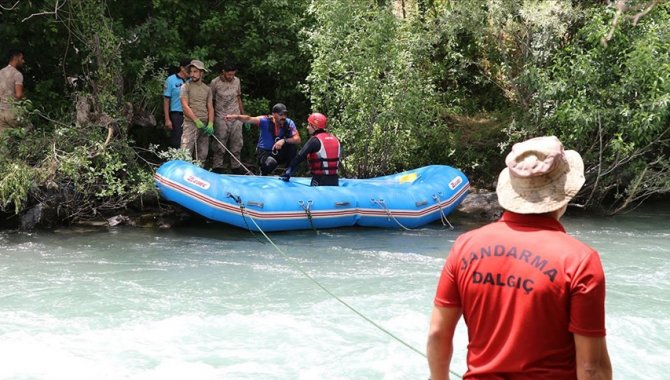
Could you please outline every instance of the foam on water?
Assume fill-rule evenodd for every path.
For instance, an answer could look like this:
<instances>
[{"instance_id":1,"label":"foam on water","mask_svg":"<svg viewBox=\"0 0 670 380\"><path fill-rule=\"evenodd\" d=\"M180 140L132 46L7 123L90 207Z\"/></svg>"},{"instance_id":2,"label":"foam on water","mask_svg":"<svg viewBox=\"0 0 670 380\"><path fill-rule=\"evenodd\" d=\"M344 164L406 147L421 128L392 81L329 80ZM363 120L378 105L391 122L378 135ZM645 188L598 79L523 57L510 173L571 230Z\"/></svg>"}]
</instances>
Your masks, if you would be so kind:
<instances>
[{"instance_id":1,"label":"foam on water","mask_svg":"<svg viewBox=\"0 0 670 380\"><path fill-rule=\"evenodd\" d=\"M435 288L446 254L460 232L433 227L410 231L347 229L272 234L272 239L289 257L290 263L269 244L262 244L251 234L212 224L210 228L161 232L121 228L101 233L66 233L0 234L0 379L314 379L420 379L429 376L425 358L381 331L330 296L299 271L298 266L343 301L415 349L423 353ZM634 217L630 223L623 219L566 219L567 230L601 251L608 282L607 317L608 339L616 379L664 378L670 352L670 241L665 218ZM465 371L467 332L462 320L457 328L452 368L459 374Z\"/></svg>"}]
</instances>

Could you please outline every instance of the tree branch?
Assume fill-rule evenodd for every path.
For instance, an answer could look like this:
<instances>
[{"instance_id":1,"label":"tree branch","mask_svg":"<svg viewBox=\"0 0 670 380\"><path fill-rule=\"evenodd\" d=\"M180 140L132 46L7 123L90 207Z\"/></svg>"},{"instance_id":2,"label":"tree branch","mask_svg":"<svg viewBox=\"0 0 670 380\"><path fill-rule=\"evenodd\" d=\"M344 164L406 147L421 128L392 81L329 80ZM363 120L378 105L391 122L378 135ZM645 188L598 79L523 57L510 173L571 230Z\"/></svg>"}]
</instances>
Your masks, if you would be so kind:
<instances>
[{"instance_id":1,"label":"tree branch","mask_svg":"<svg viewBox=\"0 0 670 380\"><path fill-rule=\"evenodd\" d=\"M60 0L56 0L55 6L53 11L43 11L45 12L34 13L27 17L21 20L21 22L24 22L32 18L32 17L48 15L54 15L57 19L58 15L58 11L63 7L67 0L63 0L62 4L61 2L60 4Z\"/></svg>"},{"instance_id":2,"label":"tree branch","mask_svg":"<svg viewBox=\"0 0 670 380\"><path fill-rule=\"evenodd\" d=\"M10 7L2 6L4 5L0 4L0 9L4 10L5 11L10 11L14 9L20 2L20 0L17 0L15 4Z\"/></svg>"},{"instance_id":3,"label":"tree branch","mask_svg":"<svg viewBox=\"0 0 670 380\"><path fill-rule=\"evenodd\" d=\"M618 0L615 2L608 5L616 9L610 30L606 36L601 41L604 46L607 46L620 22L623 15L626 19L631 19L633 26L636 26L640 18L641 18L648 14L656 5L664 3L669 0L651 0L643 4L629 5L630 0ZM631 12L637 12L637 13L630 15Z\"/></svg>"},{"instance_id":4,"label":"tree branch","mask_svg":"<svg viewBox=\"0 0 670 380\"><path fill-rule=\"evenodd\" d=\"M651 2L647 4L646 8L636 14L632 16L626 16L629 18L633 20L633 26L636 26L640 18L644 16L649 13L658 2L660 0L652 0Z\"/></svg>"}]
</instances>

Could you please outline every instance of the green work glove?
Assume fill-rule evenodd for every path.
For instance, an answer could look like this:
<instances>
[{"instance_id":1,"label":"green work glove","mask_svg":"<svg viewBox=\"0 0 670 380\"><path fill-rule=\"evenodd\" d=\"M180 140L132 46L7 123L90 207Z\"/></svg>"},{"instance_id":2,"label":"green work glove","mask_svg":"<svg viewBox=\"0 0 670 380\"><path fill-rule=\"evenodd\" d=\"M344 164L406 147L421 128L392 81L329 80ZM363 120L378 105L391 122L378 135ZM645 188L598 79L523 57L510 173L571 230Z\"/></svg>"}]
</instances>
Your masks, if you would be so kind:
<instances>
[{"instance_id":1,"label":"green work glove","mask_svg":"<svg viewBox=\"0 0 670 380\"><path fill-rule=\"evenodd\" d=\"M213 135L214 131L213 123L210 120L207 125L204 131L206 135L207 134L209 136Z\"/></svg>"},{"instance_id":2,"label":"green work glove","mask_svg":"<svg viewBox=\"0 0 670 380\"><path fill-rule=\"evenodd\" d=\"M194 123L198 129L203 129L205 126L203 122L201 120L197 119L194 122Z\"/></svg>"},{"instance_id":3,"label":"green work glove","mask_svg":"<svg viewBox=\"0 0 670 380\"><path fill-rule=\"evenodd\" d=\"M249 123L243 123L243 127L245 131L249 131L251 127L251 124Z\"/></svg>"}]
</instances>

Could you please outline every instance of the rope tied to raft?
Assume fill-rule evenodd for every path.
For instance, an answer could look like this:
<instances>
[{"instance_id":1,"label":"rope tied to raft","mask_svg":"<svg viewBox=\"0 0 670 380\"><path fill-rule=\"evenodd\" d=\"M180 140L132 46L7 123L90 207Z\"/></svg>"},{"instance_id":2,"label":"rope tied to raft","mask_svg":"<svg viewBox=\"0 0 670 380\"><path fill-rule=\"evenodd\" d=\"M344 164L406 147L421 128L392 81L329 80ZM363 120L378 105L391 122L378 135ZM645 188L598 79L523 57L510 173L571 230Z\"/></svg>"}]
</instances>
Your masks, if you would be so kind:
<instances>
[{"instance_id":1,"label":"rope tied to raft","mask_svg":"<svg viewBox=\"0 0 670 380\"><path fill-rule=\"evenodd\" d=\"M377 200L373 198L371 201L381 207L386 213L389 220L393 219L399 226L405 230L410 230L410 229L406 227L392 214L390 210L385 204L384 200L382 199Z\"/></svg>"},{"instance_id":2,"label":"rope tied to raft","mask_svg":"<svg viewBox=\"0 0 670 380\"><path fill-rule=\"evenodd\" d=\"M417 349L377 323L350 305L332 292L309 274L297 264L282 250L276 245L254 220L251 216L249 218L259 231L276 250L281 254L288 264L307 278L334 299L360 317L381 331L416 353L424 357L427 357L425 353ZM460 376L450 370L452 374L459 378Z\"/></svg>"},{"instance_id":3,"label":"rope tied to raft","mask_svg":"<svg viewBox=\"0 0 670 380\"><path fill-rule=\"evenodd\" d=\"M259 239L250 227L250 226L247 221L247 219L245 213L245 207L240 196L235 195L229 192L228 191L227 196L227 197L233 199L238 205L240 209L241 215L244 221L246 226L249 231L259 242L264 243L263 241ZM253 222L253 220L249 215L249 217Z\"/></svg>"},{"instance_id":4,"label":"rope tied to raft","mask_svg":"<svg viewBox=\"0 0 670 380\"><path fill-rule=\"evenodd\" d=\"M311 212L312 201L310 200L306 202L305 202L301 200L297 202L299 203L299 204L303 209L307 215L307 217L311 227L314 231L314 232L318 234L318 232L313 223L313 218Z\"/></svg>"},{"instance_id":5,"label":"rope tied to raft","mask_svg":"<svg viewBox=\"0 0 670 380\"><path fill-rule=\"evenodd\" d=\"M443 226L449 225L450 230L454 230L454 226L450 223L445 214L442 206L441 201L438 195L434 194L432 199L436 200L438 207L440 211L440 219L442 223ZM437 193L440 194L442 193Z\"/></svg>"},{"instance_id":6,"label":"rope tied to raft","mask_svg":"<svg viewBox=\"0 0 670 380\"><path fill-rule=\"evenodd\" d=\"M254 173L247 168L227 147L214 135L212 135L213 139L228 153L229 153L237 163L239 163L241 167L245 170L247 175L255 176L254 175Z\"/></svg>"}]
</instances>

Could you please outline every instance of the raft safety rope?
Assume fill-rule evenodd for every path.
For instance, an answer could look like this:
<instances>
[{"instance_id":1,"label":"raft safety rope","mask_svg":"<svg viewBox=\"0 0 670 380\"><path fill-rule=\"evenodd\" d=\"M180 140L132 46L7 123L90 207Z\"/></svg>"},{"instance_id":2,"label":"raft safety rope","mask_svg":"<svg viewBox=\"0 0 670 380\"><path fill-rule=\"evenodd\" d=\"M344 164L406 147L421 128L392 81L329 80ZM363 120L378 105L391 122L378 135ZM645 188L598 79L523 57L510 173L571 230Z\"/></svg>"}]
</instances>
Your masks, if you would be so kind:
<instances>
[{"instance_id":1,"label":"raft safety rope","mask_svg":"<svg viewBox=\"0 0 670 380\"><path fill-rule=\"evenodd\" d=\"M318 234L318 232L313 223L313 218L311 212L312 201L310 200L306 202L302 201L298 201L299 204L303 209L307 215L308 220L310 223L310 225L316 234Z\"/></svg>"},{"instance_id":2,"label":"raft safety rope","mask_svg":"<svg viewBox=\"0 0 670 380\"><path fill-rule=\"evenodd\" d=\"M246 171L248 175L254 176L254 173L247 168L227 147L214 135L212 135L213 139L228 153L233 157L233 159L239 163L242 168Z\"/></svg>"},{"instance_id":3,"label":"raft safety rope","mask_svg":"<svg viewBox=\"0 0 670 380\"><path fill-rule=\"evenodd\" d=\"M250 233L262 244L264 244L264 241L263 241L256 236L256 235L250 227L247 221L247 219L245 215L245 207L242 201L240 196L237 196L229 192L228 191L227 196L228 197L232 199L237 203L240 208L241 215ZM253 220L250 216L249 218L253 221Z\"/></svg>"},{"instance_id":4,"label":"raft safety rope","mask_svg":"<svg viewBox=\"0 0 670 380\"><path fill-rule=\"evenodd\" d=\"M438 195L434 194L432 199L436 200L438 206L440 211L440 219L442 223L443 226L449 225L450 230L454 230L454 229L453 225L449 222L446 216L442 207L440 197L439 199ZM441 195L443 193L437 193Z\"/></svg>"},{"instance_id":5,"label":"raft safety rope","mask_svg":"<svg viewBox=\"0 0 670 380\"><path fill-rule=\"evenodd\" d=\"M265 238L284 258L291 266L302 274L330 296L364 320L372 325L376 328L411 350L427 359L426 354L411 345L363 314L333 293L299 266L293 262L289 256L276 245L251 216L247 216ZM241 215L250 233L262 244L266 243L258 238L247 222L247 218L245 215L245 207L240 197L228 192L227 196L235 201L240 208ZM384 209L389 217L394 219L398 225L406 230L410 230L401 224L392 214L385 204L383 200L378 200L372 199L372 202L377 204ZM246 170L248 174L253 176L254 174L247 168L220 142L216 136L212 135L212 137ZM308 206L303 206L304 202L300 201L301 205L307 214L313 228L311 212L311 201L308 202ZM441 215L448 224L452 230L453 227L446 218L443 211L438 197L434 194L433 198L437 200L441 211ZM449 372L457 378L462 379L459 374L450 369Z\"/></svg>"},{"instance_id":6,"label":"raft safety rope","mask_svg":"<svg viewBox=\"0 0 670 380\"><path fill-rule=\"evenodd\" d=\"M371 201L379 206L384 209L387 215L389 220L392 219L402 228L409 231L410 229L401 224L400 221L398 221L385 204L384 200L382 199L377 200L373 198Z\"/></svg>"},{"instance_id":7,"label":"raft safety rope","mask_svg":"<svg viewBox=\"0 0 670 380\"><path fill-rule=\"evenodd\" d=\"M310 275L297 264L280 248L270 238L256 222L253 217L249 216L249 220L255 225L258 230L265 238L283 257L288 264L303 275L320 288L327 294L357 315L381 331L416 353L427 359L426 354L411 345L363 314L336 295ZM263 244L265 243L257 238L249 226L244 215L244 207L240 196L236 196L231 193L227 193L227 196L233 199L240 207L245 224L251 233ZM301 205L308 215L311 224L311 214L310 210L312 201L308 201L307 206L304 206L304 202L300 201ZM457 378L462 379L460 375L450 369L449 372Z\"/></svg>"},{"instance_id":8,"label":"raft safety rope","mask_svg":"<svg viewBox=\"0 0 670 380\"><path fill-rule=\"evenodd\" d=\"M280 249L260 227L251 216L249 218L260 232L267 240L284 258L294 269L298 271L329 295L357 315L375 327L400 343L415 352L424 357L427 357L425 353L417 349L377 323L353 307L333 293L318 281L310 275L291 259L284 251ZM455 372L454 375L458 376Z\"/></svg>"}]
</instances>

